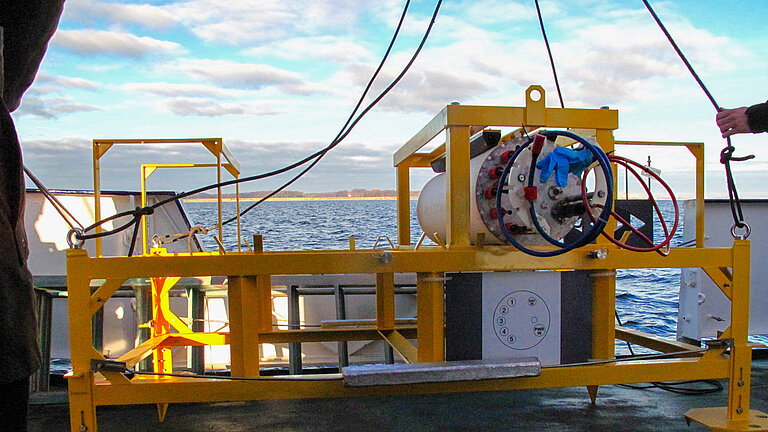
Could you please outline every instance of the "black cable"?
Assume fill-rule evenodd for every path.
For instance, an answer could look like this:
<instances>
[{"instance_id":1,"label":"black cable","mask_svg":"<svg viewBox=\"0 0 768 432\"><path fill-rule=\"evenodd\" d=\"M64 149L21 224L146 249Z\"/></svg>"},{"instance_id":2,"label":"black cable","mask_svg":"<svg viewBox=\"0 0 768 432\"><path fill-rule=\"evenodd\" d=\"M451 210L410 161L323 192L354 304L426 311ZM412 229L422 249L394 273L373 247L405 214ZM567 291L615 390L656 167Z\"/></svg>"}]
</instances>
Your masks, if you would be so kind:
<instances>
[{"instance_id":1,"label":"black cable","mask_svg":"<svg viewBox=\"0 0 768 432\"><path fill-rule=\"evenodd\" d=\"M212 189L261 179L284 173L304 164L310 160L315 159L311 165L285 184L264 198L245 209L240 215L245 214L257 205L278 193L297 180L318 163L326 153L344 140L356 125L402 78L414 62L424 45L430 33L443 0L438 1L427 30L420 44L411 59L398 76L383 92L360 113L350 125L350 121L361 104L371 86L374 79L381 69L396 39L407 11L410 1L408 0L395 33L386 54L374 75L371 79L356 106L337 136L328 146L293 164L270 172L238 179L218 183L206 186L190 191L181 193L144 208L153 210L165 204L202 192ZM140 215L138 210L117 214L96 223L82 230L86 232L110 220L126 216L133 215L134 219L115 230L94 234L83 234L79 233L75 236L81 240L85 240L110 235L127 229ZM223 223L230 223L237 218L232 218Z\"/></svg>"},{"instance_id":2,"label":"black cable","mask_svg":"<svg viewBox=\"0 0 768 432\"><path fill-rule=\"evenodd\" d=\"M379 65L367 84L365 89L352 112L346 122L330 145L323 149L317 157L309 166L278 188L240 212L240 218L254 208L283 190L296 181L315 166L328 152L344 140L361 119L399 82L411 66L420 52L430 33L436 17L441 5L442 0L438 1L429 26L420 44L411 59L398 76L384 91L365 108L350 125L350 122L362 103L364 99L381 70L391 51L397 39L408 10L410 0L406 4L390 43ZM234 221L238 218L234 216L221 224L224 225Z\"/></svg>"},{"instance_id":3,"label":"black cable","mask_svg":"<svg viewBox=\"0 0 768 432\"><path fill-rule=\"evenodd\" d=\"M747 233L744 237L748 236L749 231L749 227L744 220L741 204L733 177L730 165L730 160L739 161L744 161L754 158L754 155L749 155L742 157L734 157L733 153L735 149L732 145L730 137L726 137L726 147L721 151L720 160L725 167L726 175L726 180L729 196L729 201L734 222L734 227L743 228L747 227ZM642 0L648 10L676 52L707 97L718 113L723 110L717 102L676 43L647 0Z\"/></svg>"},{"instance_id":4,"label":"black cable","mask_svg":"<svg viewBox=\"0 0 768 432\"><path fill-rule=\"evenodd\" d=\"M623 327L623 324L619 316L618 311L619 310L615 310L615 317L617 322L620 327ZM629 351L632 356L636 355L635 354L631 345L629 341L625 341L626 344Z\"/></svg>"},{"instance_id":5,"label":"black cable","mask_svg":"<svg viewBox=\"0 0 768 432\"><path fill-rule=\"evenodd\" d=\"M550 62L558 95L561 107L564 108L564 104L562 95L557 74L553 57L546 33L539 5L538 0L535 0L535 4L542 33L549 57Z\"/></svg>"},{"instance_id":6,"label":"black cable","mask_svg":"<svg viewBox=\"0 0 768 432\"><path fill-rule=\"evenodd\" d=\"M719 381L706 379L708 380L669 381L671 382L651 382L648 384L617 384L617 386L637 390L643 390L655 388L678 394L687 395L704 395L721 391L723 387ZM625 341L631 355L626 358L632 359L639 355L635 354L629 341ZM623 328L623 324L620 318L617 310L615 310L615 317L619 326ZM705 388L685 387L691 384L697 385L702 384L709 386Z\"/></svg>"}]
</instances>

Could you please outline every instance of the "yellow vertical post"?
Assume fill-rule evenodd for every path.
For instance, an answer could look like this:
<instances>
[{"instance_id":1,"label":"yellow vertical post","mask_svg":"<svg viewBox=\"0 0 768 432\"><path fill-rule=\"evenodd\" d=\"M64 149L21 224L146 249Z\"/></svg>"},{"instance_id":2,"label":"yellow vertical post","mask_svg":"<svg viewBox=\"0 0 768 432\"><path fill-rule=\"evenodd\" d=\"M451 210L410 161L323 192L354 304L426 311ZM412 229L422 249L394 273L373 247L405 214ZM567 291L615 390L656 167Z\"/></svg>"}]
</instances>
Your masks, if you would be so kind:
<instances>
[{"instance_id":1,"label":"yellow vertical post","mask_svg":"<svg viewBox=\"0 0 768 432\"><path fill-rule=\"evenodd\" d=\"M241 242L242 244L241 235L240 207L239 186L239 183L236 183L236 212L237 234L237 251L241 253ZM237 176L234 177L237 179Z\"/></svg>"},{"instance_id":2,"label":"yellow vertical post","mask_svg":"<svg viewBox=\"0 0 768 432\"><path fill-rule=\"evenodd\" d=\"M169 309L169 292L171 284L167 277L154 277L150 278L152 298L152 321L151 336L154 337L171 333L171 325L163 311ZM159 347L153 350L154 361L153 368L154 372L159 373L173 373L171 348L165 347Z\"/></svg>"},{"instance_id":3,"label":"yellow vertical post","mask_svg":"<svg viewBox=\"0 0 768 432\"><path fill-rule=\"evenodd\" d=\"M696 184L695 188L696 200L696 247L700 248L705 246L704 232L705 216L705 201L704 197L705 189L704 173L705 167L705 160L703 143L698 143L699 145L693 146L691 145L687 146L689 150L696 158Z\"/></svg>"},{"instance_id":4,"label":"yellow vertical post","mask_svg":"<svg viewBox=\"0 0 768 432\"><path fill-rule=\"evenodd\" d=\"M376 309L377 329L382 330L389 330L394 329L395 325L394 273L376 273Z\"/></svg>"},{"instance_id":5,"label":"yellow vertical post","mask_svg":"<svg viewBox=\"0 0 768 432\"><path fill-rule=\"evenodd\" d=\"M614 357L615 353L615 275L600 275L593 277L593 289L592 346L593 358L600 359L610 359Z\"/></svg>"},{"instance_id":6,"label":"yellow vertical post","mask_svg":"<svg viewBox=\"0 0 768 432\"><path fill-rule=\"evenodd\" d=\"M142 164L141 167L141 208L145 207L147 202L146 184L147 176L147 167ZM147 218L145 214L141 216L142 223L143 241L143 245L142 250L144 255L146 255L148 251L147 248L147 239L148 233Z\"/></svg>"},{"instance_id":7,"label":"yellow vertical post","mask_svg":"<svg viewBox=\"0 0 768 432\"><path fill-rule=\"evenodd\" d=\"M259 342L258 331L265 324L260 317L262 310L259 303L259 282L257 276L230 276L229 281L229 310L230 332L231 368L233 376L248 377L254 377L259 376Z\"/></svg>"},{"instance_id":8,"label":"yellow vertical post","mask_svg":"<svg viewBox=\"0 0 768 432\"><path fill-rule=\"evenodd\" d=\"M257 332L272 332L272 292L271 275L260 275L256 277L257 291L257 301L259 308L257 316L258 319Z\"/></svg>"},{"instance_id":9,"label":"yellow vertical post","mask_svg":"<svg viewBox=\"0 0 768 432\"><path fill-rule=\"evenodd\" d=\"M101 156L100 143L94 139L93 144L93 165L94 187L94 221L101 221L100 194L100 158ZM95 254L97 258L102 256L102 238L95 238ZM95 233L99 233L102 231L100 226L96 226L94 230Z\"/></svg>"},{"instance_id":10,"label":"yellow vertical post","mask_svg":"<svg viewBox=\"0 0 768 432\"><path fill-rule=\"evenodd\" d=\"M447 246L470 246L470 198L470 177L469 148L470 130L469 126L449 126L446 131L446 199L447 207L446 218Z\"/></svg>"},{"instance_id":11,"label":"yellow vertical post","mask_svg":"<svg viewBox=\"0 0 768 432\"><path fill-rule=\"evenodd\" d=\"M750 400L751 358L751 351L747 344L749 327L750 267L750 243L746 240L735 240L733 248L733 280L731 306L731 335L733 339L730 356L730 364L731 368L729 377L727 417L729 425L738 425L746 427L749 420Z\"/></svg>"},{"instance_id":12,"label":"yellow vertical post","mask_svg":"<svg viewBox=\"0 0 768 432\"><path fill-rule=\"evenodd\" d=\"M221 146L218 141L214 141L216 153L217 177L217 191L218 215L218 235L220 242L220 253L224 253L223 244L223 236L222 213L222 190L221 186L218 186L221 183L222 179L221 171L222 167L221 154Z\"/></svg>"},{"instance_id":13,"label":"yellow vertical post","mask_svg":"<svg viewBox=\"0 0 768 432\"><path fill-rule=\"evenodd\" d=\"M608 269L609 274L599 272L593 273L592 349L592 357L596 359L609 359L615 357L615 269ZM608 129L598 129L595 134L598 144L604 152L610 153L616 148L612 130ZM615 164L611 164L613 175L613 197L615 201L617 194L617 180ZM598 390L598 386L587 386L591 402L595 402ZM610 219L604 230L608 233L613 233L616 229L616 219ZM604 243L608 241L600 236L596 243Z\"/></svg>"},{"instance_id":14,"label":"yellow vertical post","mask_svg":"<svg viewBox=\"0 0 768 432\"><path fill-rule=\"evenodd\" d=\"M396 167L397 173L397 215L398 237L398 245L405 246L411 244L410 237L411 233L410 228L410 182L409 171L410 167L406 162L402 162Z\"/></svg>"},{"instance_id":15,"label":"yellow vertical post","mask_svg":"<svg viewBox=\"0 0 768 432\"><path fill-rule=\"evenodd\" d=\"M443 273L431 272L417 273L417 318L418 362L429 362L444 361L444 306Z\"/></svg>"},{"instance_id":16,"label":"yellow vertical post","mask_svg":"<svg viewBox=\"0 0 768 432\"><path fill-rule=\"evenodd\" d=\"M93 349L91 320L89 316L85 318L82 312L90 310L90 289L88 276L81 271L87 267L85 262L88 258L86 250L72 249L67 251L67 269L69 321L70 349L72 372L68 377L69 399L71 431L78 432L85 430L92 432L96 432L96 412L93 397L93 373L90 367L91 353Z\"/></svg>"}]
</instances>

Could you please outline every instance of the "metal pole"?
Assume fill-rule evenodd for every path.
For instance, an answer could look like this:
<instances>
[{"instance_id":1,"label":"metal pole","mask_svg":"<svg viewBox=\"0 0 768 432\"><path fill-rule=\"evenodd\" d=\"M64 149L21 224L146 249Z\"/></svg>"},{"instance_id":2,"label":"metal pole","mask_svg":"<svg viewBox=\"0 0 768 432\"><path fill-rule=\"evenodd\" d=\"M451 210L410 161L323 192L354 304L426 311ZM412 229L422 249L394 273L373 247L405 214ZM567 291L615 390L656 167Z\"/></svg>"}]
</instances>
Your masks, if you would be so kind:
<instances>
[{"instance_id":1,"label":"metal pole","mask_svg":"<svg viewBox=\"0 0 768 432\"><path fill-rule=\"evenodd\" d=\"M288 285L288 319L289 329L300 329L300 317L298 287L297 285ZM289 374L294 375L301 374L302 370L301 347L301 342L294 342L289 344Z\"/></svg>"},{"instance_id":2,"label":"metal pole","mask_svg":"<svg viewBox=\"0 0 768 432\"><path fill-rule=\"evenodd\" d=\"M204 332L204 328L205 292L195 287L186 288L188 299L189 316L193 319L191 327L193 332ZM192 346L190 349L190 356L189 361L192 372L198 374L203 374L205 369L204 346Z\"/></svg>"},{"instance_id":3,"label":"metal pole","mask_svg":"<svg viewBox=\"0 0 768 432\"><path fill-rule=\"evenodd\" d=\"M136 306L137 322L140 326L137 331L135 345L136 347L150 339L151 333L150 327L142 326L150 322L152 315L152 309L151 288L148 286L138 286L133 288L136 301ZM153 355L151 354L136 365L136 369L140 371L153 371Z\"/></svg>"},{"instance_id":4,"label":"metal pole","mask_svg":"<svg viewBox=\"0 0 768 432\"><path fill-rule=\"evenodd\" d=\"M345 320L346 318L345 294L342 286L337 283L334 287L334 291L336 307L336 320ZM344 367L348 366L349 362L348 353L348 345L346 341L337 341L338 351L338 362L339 372Z\"/></svg>"}]
</instances>

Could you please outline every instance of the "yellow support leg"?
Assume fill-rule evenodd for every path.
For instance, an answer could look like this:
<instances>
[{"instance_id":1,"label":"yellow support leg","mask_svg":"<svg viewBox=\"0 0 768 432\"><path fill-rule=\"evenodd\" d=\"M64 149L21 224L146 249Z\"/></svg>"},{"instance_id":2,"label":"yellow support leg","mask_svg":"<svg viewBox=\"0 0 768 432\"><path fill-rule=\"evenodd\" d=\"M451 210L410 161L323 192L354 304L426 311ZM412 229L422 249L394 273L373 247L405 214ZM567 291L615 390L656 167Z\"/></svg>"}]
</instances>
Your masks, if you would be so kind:
<instances>
[{"instance_id":1,"label":"yellow support leg","mask_svg":"<svg viewBox=\"0 0 768 432\"><path fill-rule=\"evenodd\" d=\"M158 403L157 406L158 418L159 422L163 422L166 416L169 404L167 403Z\"/></svg>"},{"instance_id":2,"label":"yellow support leg","mask_svg":"<svg viewBox=\"0 0 768 432\"><path fill-rule=\"evenodd\" d=\"M376 308L377 330L393 330L395 326L394 273L376 273Z\"/></svg>"},{"instance_id":3,"label":"yellow support leg","mask_svg":"<svg viewBox=\"0 0 768 432\"><path fill-rule=\"evenodd\" d=\"M90 368L90 362L93 350L92 336L91 315L82 316L82 311L89 311L91 295L88 276L76 270L86 268L87 252L83 250L68 250L67 255L69 264L67 277L69 290L68 296L69 316L70 349L73 371L67 375L69 392L70 420L71 432L97 432L97 426L95 404L93 398L93 373Z\"/></svg>"},{"instance_id":4,"label":"yellow support leg","mask_svg":"<svg viewBox=\"0 0 768 432\"><path fill-rule=\"evenodd\" d=\"M259 299L259 293L265 290L259 288L259 278L269 278L269 276L231 276L229 280L229 301L230 335L231 365L232 376L247 377L259 377L259 329L264 326L264 322L260 318L262 308Z\"/></svg>"},{"instance_id":5,"label":"yellow support leg","mask_svg":"<svg viewBox=\"0 0 768 432\"><path fill-rule=\"evenodd\" d=\"M443 273L428 272L426 273L417 273L417 312L418 362L435 362L444 361L444 316Z\"/></svg>"},{"instance_id":6,"label":"yellow support leg","mask_svg":"<svg viewBox=\"0 0 768 432\"><path fill-rule=\"evenodd\" d=\"M730 351L730 364L727 407L693 409L687 412L685 416L688 423L694 421L704 425L715 431L768 431L768 415L756 410L750 410L751 368L751 349L747 344L749 320L750 244L748 240L736 240L733 249L733 263L731 280L731 318L730 335L733 341Z\"/></svg>"},{"instance_id":7,"label":"yellow support leg","mask_svg":"<svg viewBox=\"0 0 768 432\"><path fill-rule=\"evenodd\" d=\"M596 359L612 359L615 355L615 328L614 324L615 314L615 274L611 273L609 274L597 272L593 274L592 348L592 357ZM598 391L598 386L587 386L591 402L595 403Z\"/></svg>"}]
</instances>

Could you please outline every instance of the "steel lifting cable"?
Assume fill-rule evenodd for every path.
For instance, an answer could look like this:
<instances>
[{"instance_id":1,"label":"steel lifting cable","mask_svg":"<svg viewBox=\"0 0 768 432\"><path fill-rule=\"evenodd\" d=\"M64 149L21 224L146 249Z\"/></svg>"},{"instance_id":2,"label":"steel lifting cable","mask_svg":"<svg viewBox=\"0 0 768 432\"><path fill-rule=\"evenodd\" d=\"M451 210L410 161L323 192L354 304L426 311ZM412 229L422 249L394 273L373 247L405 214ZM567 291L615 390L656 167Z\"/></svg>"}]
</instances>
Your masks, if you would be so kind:
<instances>
[{"instance_id":1,"label":"steel lifting cable","mask_svg":"<svg viewBox=\"0 0 768 432\"><path fill-rule=\"evenodd\" d=\"M24 164L23 166L23 170L27 176L37 187L43 195L53 206L68 226L72 229L78 229L82 230L83 226L61 202L46 187Z\"/></svg>"},{"instance_id":2,"label":"steel lifting cable","mask_svg":"<svg viewBox=\"0 0 768 432\"><path fill-rule=\"evenodd\" d=\"M739 162L753 159L755 155L750 155L739 157L733 156L735 149L731 142L731 137L726 137L726 145L720 153L720 161L725 167L726 180L732 216L734 221L731 231L732 237L746 239L750 235L751 229L748 223L744 219L741 204L735 182L733 178L730 162L735 161ZM685 56L647 0L642 0L651 15L691 74L716 110L718 112L724 110L716 101ZM744 234L740 235L736 235L736 229L744 229Z\"/></svg>"},{"instance_id":3,"label":"steel lifting cable","mask_svg":"<svg viewBox=\"0 0 768 432\"><path fill-rule=\"evenodd\" d=\"M538 0L535 0L535 5L542 34L548 54L553 75L558 95L561 108L565 108L557 74L553 57L552 53L546 32Z\"/></svg>"}]
</instances>

